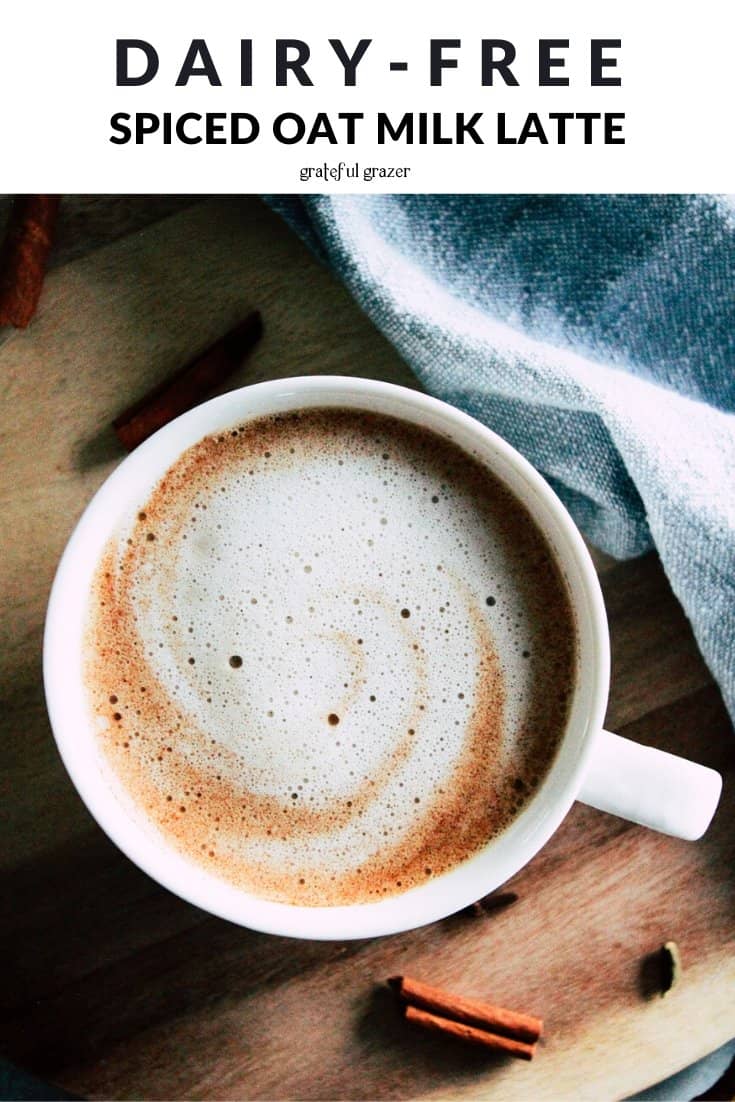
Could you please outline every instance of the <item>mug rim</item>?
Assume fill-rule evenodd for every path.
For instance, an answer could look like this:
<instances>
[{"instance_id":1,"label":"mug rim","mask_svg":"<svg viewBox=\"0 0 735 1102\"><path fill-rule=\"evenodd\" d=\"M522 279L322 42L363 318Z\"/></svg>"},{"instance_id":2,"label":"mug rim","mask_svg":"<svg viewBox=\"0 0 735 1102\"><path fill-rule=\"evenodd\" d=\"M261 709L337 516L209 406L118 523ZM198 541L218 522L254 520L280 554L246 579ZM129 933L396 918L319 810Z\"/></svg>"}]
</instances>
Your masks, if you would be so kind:
<instances>
[{"instance_id":1,"label":"mug rim","mask_svg":"<svg viewBox=\"0 0 735 1102\"><path fill-rule=\"evenodd\" d=\"M47 707L59 754L82 800L104 832L143 871L183 899L211 913L260 932L321 940L359 938L400 932L446 917L503 884L532 858L558 828L579 792L596 733L602 729L609 685L609 639L605 609L597 575L579 530L559 498L535 468L509 443L474 418L442 400L396 384L350 376L313 375L272 380L240 388L203 403L166 425L120 462L95 493L72 532L58 566L48 602L43 647L43 672ZM401 418L403 409L425 419L414 423L438 422L477 442L494 460L480 459L498 478L510 472L529 496L520 498L549 542L549 518L564 546L552 545L555 559L565 573L576 618L584 613L586 655L580 642L573 708L580 710L573 740L571 718L552 763L538 790L511 824L459 867L409 890L375 902L320 907L272 902L226 883L182 856L163 837L135 823L110 788L97 761L90 715L84 741L79 734L81 687L69 674L68 618L85 614L91 582L90 562L98 563L100 557L87 552L91 543L106 542L114 527L99 525L100 517L121 517L125 506L115 503L122 488L139 501L171 465L190 445L210 433L269 412L248 407L278 403L270 412L305 409L299 398L320 398L305 404L341 406L349 396L352 408L361 409L361 399L397 407L390 415Z\"/></svg>"}]
</instances>

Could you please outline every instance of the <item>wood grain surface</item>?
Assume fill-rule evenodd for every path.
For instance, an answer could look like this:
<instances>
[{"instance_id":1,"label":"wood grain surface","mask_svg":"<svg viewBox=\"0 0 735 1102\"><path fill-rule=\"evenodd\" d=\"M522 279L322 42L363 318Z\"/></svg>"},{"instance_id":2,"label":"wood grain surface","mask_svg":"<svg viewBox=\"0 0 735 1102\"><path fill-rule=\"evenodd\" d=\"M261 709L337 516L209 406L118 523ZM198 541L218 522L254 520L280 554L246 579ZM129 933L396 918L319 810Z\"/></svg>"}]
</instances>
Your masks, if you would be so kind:
<instances>
[{"instance_id":1,"label":"wood grain surface","mask_svg":"<svg viewBox=\"0 0 735 1102\"><path fill-rule=\"evenodd\" d=\"M267 334L230 386L301 373L353 373L417 386L408 368L337 283L257 199L175 200L156 198L75 201L95 217L68 214L64 251L48 278L39 315L26 333L0 333L2 547L1 692L4 880L0 907L2 1055L78 1094L96 1098L291 1099L383 1098L608 1099L624 1097L662 1078L735 1036L735 796L732 731L725 709L655 555L622 565L596 555L610 618L614 668L607 726L643 742L693 756L725 774L723 803L705 840L694 844L672 840L577 804L547 846L509 885L520 897L513 907L479 917L461 914L410 933L370 941L315 943L256 934L209 916L164 891L121 855L86 813L57 756L45 711L40 672L43 614L56 563L84 504L122 456L108 424L121 409L256 306L262 310ZM547 1028L534 1063L522 1064L412 1032L400 1019L384 980L398 972L543 1017ZM645 959L669 938L679 942L684 966L682 981L665 1000L647 991Z\"/></svg>"}]
</instances>

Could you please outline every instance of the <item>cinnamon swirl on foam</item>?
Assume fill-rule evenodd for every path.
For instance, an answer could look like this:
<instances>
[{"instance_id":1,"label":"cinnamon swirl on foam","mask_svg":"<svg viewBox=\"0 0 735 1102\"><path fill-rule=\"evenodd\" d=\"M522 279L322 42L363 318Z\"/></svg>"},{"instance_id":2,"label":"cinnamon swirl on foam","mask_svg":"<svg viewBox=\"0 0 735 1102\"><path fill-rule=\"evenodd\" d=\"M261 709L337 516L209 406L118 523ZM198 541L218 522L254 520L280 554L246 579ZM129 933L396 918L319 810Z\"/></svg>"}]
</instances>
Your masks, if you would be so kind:
<instances>
[{"instance_id":1,"label":"cinnamon swirl on foam","mask_svg":"<svg viewBox=\"0 0 735 1102\"><path fill-rule=\"evenodd\" d=\"M98 569L90 603L85 664L89 701L105 758L131 809L175 848L216 875L264 898L307 905L352 904L407 890L467 860L516 817L548 770L564 731L576 667L576 629L567 589L548 545L524 508L483 466L445 438L391 417L341 409L318 409L254 420L205 439L184 453L112 538Z\"/></svg>"}]
</instances>

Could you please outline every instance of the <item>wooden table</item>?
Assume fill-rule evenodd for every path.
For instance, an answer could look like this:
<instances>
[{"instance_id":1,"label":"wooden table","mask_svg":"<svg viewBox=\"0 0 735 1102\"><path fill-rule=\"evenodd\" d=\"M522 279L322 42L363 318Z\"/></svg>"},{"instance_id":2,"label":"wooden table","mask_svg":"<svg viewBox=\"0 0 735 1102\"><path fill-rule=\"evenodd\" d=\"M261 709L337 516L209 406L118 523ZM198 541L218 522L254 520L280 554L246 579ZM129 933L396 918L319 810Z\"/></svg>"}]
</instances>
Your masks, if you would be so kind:
<instances>
[{"instance_id":1,"label":"wooden table","mask_svg":"<svg viewBox=\"0 0 735 1102\"><path fill-rule=\"evenodd\" d=\"M40 313L27 333L4 335L0 356L2 387L2 766L3 772L2 1053L19 1064L84 1096L126 1098L351 1098L612 1099L632 1093L686 1065L735 1035L735 795L732 729L720 698L655 555L622 565L597 557L612 629L613 679L607 725L632 738L691 755L721 770L726 776L723 803L705 840L695 844L676 841L577 805L549 844L511 883L520 900L509 909L482 917L458 916L397 937L346 943L311 943L256 934L209 916L164 891L124 858L91 820L61 766L47 722L41 683L41 636L46 599L58 557L85 503L121 457L108 422L130 400L257 305L263 311L267 334L234 385L294 374L336 371L417 385L406 365L288 229L255 199L175 200L69 200L54 269L48 280ZM415 1035L399 1020L383 980L400 971L545 1017L548 1031L533 1064L510 1063ZM684 962L683 980L666 999L644 995L642 960L669 938L678 941Z\"/></svg>"}]
</instances>

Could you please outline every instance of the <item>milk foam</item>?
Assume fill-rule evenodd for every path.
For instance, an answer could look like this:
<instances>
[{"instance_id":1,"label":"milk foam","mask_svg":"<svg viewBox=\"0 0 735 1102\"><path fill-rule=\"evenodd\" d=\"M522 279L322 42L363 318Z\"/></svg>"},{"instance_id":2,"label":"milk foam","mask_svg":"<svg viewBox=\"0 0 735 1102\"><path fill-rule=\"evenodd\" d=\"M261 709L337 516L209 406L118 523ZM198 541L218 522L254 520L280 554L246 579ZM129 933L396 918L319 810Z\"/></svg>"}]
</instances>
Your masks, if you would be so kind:
<instances>
[{"instance_id":1,"label":"milk foam","mask_svg":"<svg viewBox=\"0 0 735 1102\"><path fill-rule=\"evenodd\" d=\"M184 454L110 544L98 573L90 611L87 684L104 754L133 801L174 846L215 873L266 897L310 904L349 903L403 890L469 857L515 816L549 766L563 728L574 675L574 624L565 585L540 534L517 502L474 461L447 440L385 417L336 409L259 420L205 440Z\"/></svg>"}]
</instances>

